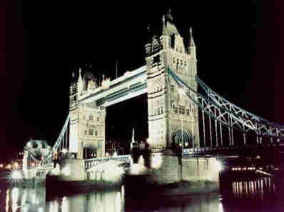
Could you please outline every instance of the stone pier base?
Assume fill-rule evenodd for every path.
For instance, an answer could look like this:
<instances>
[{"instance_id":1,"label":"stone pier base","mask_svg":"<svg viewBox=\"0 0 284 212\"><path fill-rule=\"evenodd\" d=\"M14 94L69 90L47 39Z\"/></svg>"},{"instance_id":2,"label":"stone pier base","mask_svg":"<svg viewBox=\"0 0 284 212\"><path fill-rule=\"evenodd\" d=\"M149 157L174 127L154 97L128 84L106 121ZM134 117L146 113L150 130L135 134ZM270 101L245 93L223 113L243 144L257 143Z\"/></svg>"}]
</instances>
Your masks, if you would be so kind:
<instances>
[{"instance_id":1,"label":"stone pier base","mask_svg":"<svg viewBox=\"0 0 284 212\"><path fill-rule=\"evenodd\" d=\"M79 159L64 159L60 165L60 174L59 178L64 181L82 181L87 179L84 165L84 161Z\"/></svg>"},{"instance_id":2,"label":"stone pier base","mask_svg":"<svg viewBox=\"0 0 284 212\"><path fill-rule=\"evenodd\" d=\"M179 157L174 154L168 153L152 153L150 157L150 161L151 167L143 170L144 181L147 184L164 188L166 194L167 188L171 188L171 194L201 193L207 192L218 191L219 189L219 180L220 164L215 157ZM136 177L138 180L137 174L132 176L129 173L128 179L133 178L133 181ZM139 159L138 165L143 166L144 164L144 160ZM163 194L163 189L159 191Z\"/></svg>"}]
</instances>

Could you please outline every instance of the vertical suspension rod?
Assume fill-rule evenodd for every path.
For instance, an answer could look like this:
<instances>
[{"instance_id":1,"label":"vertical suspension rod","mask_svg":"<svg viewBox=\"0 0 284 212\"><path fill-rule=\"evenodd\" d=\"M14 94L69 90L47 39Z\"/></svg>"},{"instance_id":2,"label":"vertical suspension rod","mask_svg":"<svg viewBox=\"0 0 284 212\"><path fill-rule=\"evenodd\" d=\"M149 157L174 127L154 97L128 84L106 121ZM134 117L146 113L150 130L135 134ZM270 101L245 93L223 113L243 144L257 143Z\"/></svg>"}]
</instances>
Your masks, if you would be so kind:
<instances>
[{"instance_id":1,"label":"vertical suspension rod","mask_svg":"<svg viewBox=\"0 0 284 212\"><path fill-rule=\"evenodd\" d=\"M232 146L234 146L234 128L232 127L231 132L231 136L232 138L231 137L232 142Z\"/></svg>"},{"instance_id":2,"label":"vertical suspension rod","mask_svg":"<svg viewBox=\"0 0 284 212\"><path fill-rule=\"evenodd\" d=\"M243 133L244 146L245 145L247 144L246 139L246 133Z\"/></svg>"},{"instance_id":3,"label":"vertical suspension rod","mask_svg":"<svg viewBox=\"0 0 284 212\"><path fill-rule=\"evenodd\" d=\"M214 146L213 145L212 138L212 133L211 128L212 130L211 122L211 118L209 115L209 126L210 140L210 147Z\"/></svg>"},{"instance_id":4,"label":"vertical suspension rod","mask_svg":"<svg viewBox=\"0 0 284 212\"><path fill-rule=\"evenodd\" d=\"M218 147L218 130L217 119L215 119L215 134L216 142L215 146ZM214 112L215 112L215 117L217 117L217 115L216 108Z\"/></svg>"},{"instance_id":5,"label":"vertical suspension rod","mask_svg":"<svg viewBox=\"0 0 284 212\"><path fill-rule=\"evenodd\" d=\"M221 122L219 122L220 134L221 147L222 145L223 147L223 139L222 136L223 138L222 133L222 126Z\"/></svg>"},{"instance_id":6,"label":"vertical suspension rod","mask_svg":"<svg viewBox=\"0 0 284 212\"><path fill-rule=\"evenodd\" d=\"M204 116L204 112L202 109L202 116L203 130L203 137L204 147L206 147L206 141L205 128L205 121Z\"/></svg>"}]
</instances>

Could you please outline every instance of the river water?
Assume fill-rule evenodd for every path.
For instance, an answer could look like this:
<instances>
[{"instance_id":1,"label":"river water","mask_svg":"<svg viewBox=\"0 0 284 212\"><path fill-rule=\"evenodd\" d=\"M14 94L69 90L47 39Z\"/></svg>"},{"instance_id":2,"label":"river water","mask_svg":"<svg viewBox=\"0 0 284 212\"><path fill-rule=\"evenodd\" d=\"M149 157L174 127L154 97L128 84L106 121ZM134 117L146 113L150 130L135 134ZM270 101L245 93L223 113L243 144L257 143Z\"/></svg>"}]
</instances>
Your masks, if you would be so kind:
<instances>
[{"instance_id":1,"label":"river water","mask_svg":"<svg viewBox=\"0 0 284 212\"><path fill-rule=\"evenodd\" d=\"M28 188L8 187L0 186L0 211L7 212L95 212L106 212L135 211L140 212L145 211L158 212L162 211L171 212L220 212L231 211L235 212L242 211L284 211L284 198L281 192L281 186L277 184L268 178L264 178L252 181L235 181L222 186L221 192L215 193L210 193L199 195L169 196L165 197L149 198L146 196L132 197L126 194L124 186L119 189L111 191L94 191L87 193L47 197L45 187Z\"/></svg>"}]
</instances>

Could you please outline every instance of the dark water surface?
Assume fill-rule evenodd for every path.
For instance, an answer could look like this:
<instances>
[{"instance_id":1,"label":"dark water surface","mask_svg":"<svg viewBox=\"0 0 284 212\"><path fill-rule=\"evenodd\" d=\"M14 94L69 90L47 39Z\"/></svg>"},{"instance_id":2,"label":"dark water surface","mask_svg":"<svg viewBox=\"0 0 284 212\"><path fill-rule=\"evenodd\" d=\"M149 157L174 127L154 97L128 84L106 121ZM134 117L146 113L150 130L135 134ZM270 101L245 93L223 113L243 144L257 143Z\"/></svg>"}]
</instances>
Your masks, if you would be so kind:
<instances>
[{"instance_id":1,"label":"dark water surface","mask_svg":"<svg viewBox=\"0 0 284 212\"><path fill-rule=\"evenodd\" d=\"M270 178L264 178L252 181L246 181L232 182L222 187L220 193L211 193L199 195L173 196L149 198L147 196L136 198L126 195L124 186L117 190L113 191L95 191L83 194L79 194L62 196L53 196L47 198L45 187L29 188L5 187L0 187L0 211L7 212L89 212L93 211L100 212L141 211L152 211L158 212L162 211L171 212L218 212L231 211L235 212L240 211L284 211L284 199L280 186L275 184Z\"/></svg>"}]
</instances>

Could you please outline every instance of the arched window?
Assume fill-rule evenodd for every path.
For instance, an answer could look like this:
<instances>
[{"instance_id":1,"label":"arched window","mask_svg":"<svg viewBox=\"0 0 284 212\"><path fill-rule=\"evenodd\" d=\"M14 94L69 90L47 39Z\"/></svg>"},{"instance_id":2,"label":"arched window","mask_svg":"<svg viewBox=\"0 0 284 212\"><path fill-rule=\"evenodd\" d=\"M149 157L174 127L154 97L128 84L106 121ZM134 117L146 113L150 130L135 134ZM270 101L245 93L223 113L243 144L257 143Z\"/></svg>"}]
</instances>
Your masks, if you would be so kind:
<instances>
[{"instance_id":1,"label":"arched window","mask_svg":"<svg viewBox=\"0 0 284 212\"><path fill-rule=\"evenodd\" d=\"M175 36L173 33L170 38L170 44L171 48L173 48L174 50L175 44Z\"/></svg>"},{"instance_id":2,"label":"arched window","mask_svg":"<svg viewBox=\"0 0 284 212\"><path fill-rule=\"evenodd\" d=\"M93 129L89 129L89 135L93 135L94 134L94 130Z\"/></svg>"},{"instance_id":3,"label":"arched window","mask_svg":"<svg viewBox=\"0 0 284 212\"><path fill-rule=\"evenodd\" d=\"M187 116L188 115L190 114L190 110L188 109L186 109Z\"/></svg>"}]
</instances>

